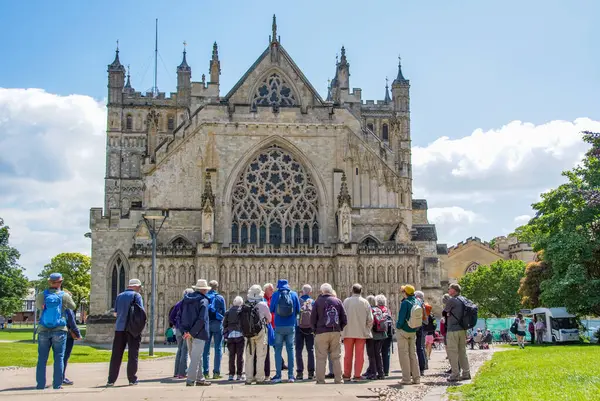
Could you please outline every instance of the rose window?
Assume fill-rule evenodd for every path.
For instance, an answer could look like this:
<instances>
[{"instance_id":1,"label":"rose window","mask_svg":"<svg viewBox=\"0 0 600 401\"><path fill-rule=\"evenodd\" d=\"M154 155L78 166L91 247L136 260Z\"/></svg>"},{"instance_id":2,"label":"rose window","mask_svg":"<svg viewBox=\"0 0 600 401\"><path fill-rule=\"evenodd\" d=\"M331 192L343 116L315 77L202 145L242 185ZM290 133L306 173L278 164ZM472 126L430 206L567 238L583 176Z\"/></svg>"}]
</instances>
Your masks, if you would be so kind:
<instances>
[{"instance_id":1,"label":"rose window","mask_svg":"<svg viewBox=\"0 0 600 401\"><path fill-rule=\"evenodd\" d=\"M291 88L283 78L277 74L273 73L263 80L263 81L258 87L252 101L253 106L293 106L297 104L295 95Z\"/></svg>"},{"instance_id":2,"label":"rose window","mask_svg":"<svg viewBox=\"0 0 600 401\"><path fill-rule=\"evenodd\" d=\"M267 243L278 245L283 243L290 244L314 244L319 242L318 207L317 191L310 176L301 164L295 160L291 154L276 146L270 146L253 159L240 175L233 189L232 196L232 243L263 245Z\"/></svg>"}]
</instances>

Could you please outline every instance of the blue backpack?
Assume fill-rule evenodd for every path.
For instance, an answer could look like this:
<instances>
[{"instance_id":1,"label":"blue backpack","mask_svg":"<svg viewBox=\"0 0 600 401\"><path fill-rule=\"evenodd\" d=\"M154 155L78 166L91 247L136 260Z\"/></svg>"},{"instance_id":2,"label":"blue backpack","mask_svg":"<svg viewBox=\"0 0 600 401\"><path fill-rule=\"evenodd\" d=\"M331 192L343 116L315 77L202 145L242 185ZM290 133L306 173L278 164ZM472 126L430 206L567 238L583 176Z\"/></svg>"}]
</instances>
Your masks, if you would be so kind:
<instances>
[{"instance_id":1,"label":"blue backpack","mask_svg":"<svg viewBox=\"0 0 600 401\"><path fill-rule=\"evenodd\" d=\"M44 292L44 308L40 317L39 324L45 328L52 329L66 326L66 320L63 314L62 305L64 291L50 292L46 289Z\"/></svg>"},{"instance_id":2,"label":"blue backpack","mask_svg":"<svg viewBox=\"0 0 600 401\"><path fill-rule=\"evenodd\" d=\"M281 290L280 293L280 298L279 296L276 312L280 317L288 317L293 315L294 310L292 298L289 290Z\"/></svg>"}]
</instances>

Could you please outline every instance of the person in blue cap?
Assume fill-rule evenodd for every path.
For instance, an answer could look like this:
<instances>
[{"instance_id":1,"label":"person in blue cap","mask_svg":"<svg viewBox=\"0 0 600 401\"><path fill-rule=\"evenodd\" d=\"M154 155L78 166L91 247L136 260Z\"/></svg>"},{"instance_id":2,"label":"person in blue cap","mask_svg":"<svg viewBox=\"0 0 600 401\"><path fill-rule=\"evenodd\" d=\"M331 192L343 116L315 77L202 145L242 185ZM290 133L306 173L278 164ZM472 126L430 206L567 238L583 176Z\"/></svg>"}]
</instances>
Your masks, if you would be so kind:
<instances>
[{"instance_id":1,"label":"person in blue cap","mask_svg":"<svg viewBox=\"0 0 600 401\"><path fill-rule=\"evenodd\" d=\"M65 314L65 310L70 309L75 309L76 306L71 296L67 293L61 290L63 279L61 273L53 273L49 276L48 283L48 289L38 294L36 300L36 308L41 311L39 320L38 333L38 358L36 370L36 389L44 389L46 386L46 367L51 347L53 352L54 365L53 380L53 389L62 389L64 369L64 358L67 336L67 324Z\"/></svg>"}]
</instances>

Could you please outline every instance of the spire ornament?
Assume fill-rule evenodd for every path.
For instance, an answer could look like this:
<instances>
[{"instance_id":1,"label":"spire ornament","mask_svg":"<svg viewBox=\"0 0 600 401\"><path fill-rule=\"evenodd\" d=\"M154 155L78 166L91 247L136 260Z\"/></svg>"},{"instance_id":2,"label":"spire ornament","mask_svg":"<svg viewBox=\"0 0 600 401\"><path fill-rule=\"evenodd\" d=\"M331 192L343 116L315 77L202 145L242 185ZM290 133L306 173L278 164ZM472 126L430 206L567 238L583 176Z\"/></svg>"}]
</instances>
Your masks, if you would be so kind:
<instances>
[{"instance_id":1,"label":"spire ornament","mask_svg":"<svg viewBox=\"0 0 600 401\"><path fill-rule=\"evenodd\" d=\"M391 103L392 100L391 99L389 92L388 78L386 75L386 81L385 92L384 103L387 104Z\"/></svg>"},{"instance_id":2,"label":"spire ornament","mask_svg":"<svg viewBox=\"0 0 600 401\"><path fill-rule=\"evenodd\" d=\"M277 29L276 16L277 15L273 14L272 27L272 36L271 41L273 42L277 42L278 40L277 33Z\"/></svg>"},{"instance_id":3,"label":"spire ornament","mask_svg":"<svg viewBox=\"0 0 600 401\"><path fill-rule=\"evenodd\" d=\"M346 177L345 173L342 173L341 182L340 193L338 196L338 209L337 213L338 233L338 240L347 245L351 240L352 223L351 220L351 199L346 182Z\"/></svg>"},{"instance_id":4,"label":"spire ornament","mask_svg":"<svg viewBox=\"0 0 600 401\"><path fill-rule=\"evenodd\" d=\"M406 83L408 82L403 75L401 67L401 56L398 56L398 73L396 78L393 82L393 86L395 84L402 83Z\"/></svg>"},{"instance_id":5,"label":"spire ornament","mask_svg":"<svg viewBox=\"0 0 600 401\"><path fill-rule=\"evenodd\" d=\"M211 177L210 173L207 173L205 179L205 185L203 194L201 198L201 207L203 210L207 206L214 208L215 204L215 195L213 194L211 182Z\"/></svg>"},{"instance_id":6,"label":"spire ornament","mask_svg":"<svg viewBox=\"0 0 600 401\"><path fill-rule=\"evenodd\" d=\"M348 190L346 174L342 172L341 183L340 192L338 196L338 208L340 208L345 204L349 206L351 205L351 197Z\"/></svg>"},{"instance_id":7,"label":"spire ornament","mask_svg":"<svg viewBox=\"0 0 600 401\"><path fill-rule=\"evenodd\" d=\"M115 58L113 62L108 66L109 71L114 72L120 72L125 73L125 67L120 63L119 54L119 42L117 39L117 46L115 52Z\"/></svg>"},{"instance_id":8,"label":"spire ornament","mask_svg":"<svg viewBox=\"0 0 600 401\"><path fill-rule=\"evenodd\" d=\"M201 199L202 211L202 239L205 244L213 243L214 237L215 213L214 214L215 200L215 196L212 191L211 178L210 172L207 172L205 178L204 191Z\"/></svg>"}]
</instances>

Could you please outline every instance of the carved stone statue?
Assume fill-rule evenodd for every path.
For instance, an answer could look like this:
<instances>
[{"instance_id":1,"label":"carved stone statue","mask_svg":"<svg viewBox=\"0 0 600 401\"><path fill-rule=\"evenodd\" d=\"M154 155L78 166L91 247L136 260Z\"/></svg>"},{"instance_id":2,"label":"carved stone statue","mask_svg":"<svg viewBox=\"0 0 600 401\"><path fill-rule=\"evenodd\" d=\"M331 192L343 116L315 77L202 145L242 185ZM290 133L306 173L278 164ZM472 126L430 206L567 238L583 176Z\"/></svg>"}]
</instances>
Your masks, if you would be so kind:
<instances>
[{"instance_id":1,"label":"carved stone statue","mask_svg":"<svg viewBox=\"0 0 600 401\"><path fill-rule=\"evenodd\" d=\"M210 172L206 174L204 192L202 196L202 238L204 243L210 243L213 241L214 235L215 215L214 217L215 196L212 191Z\"/></svg>"}]
</instances>

